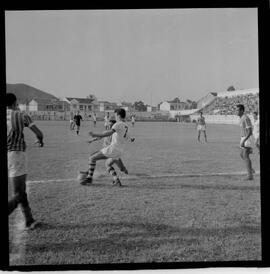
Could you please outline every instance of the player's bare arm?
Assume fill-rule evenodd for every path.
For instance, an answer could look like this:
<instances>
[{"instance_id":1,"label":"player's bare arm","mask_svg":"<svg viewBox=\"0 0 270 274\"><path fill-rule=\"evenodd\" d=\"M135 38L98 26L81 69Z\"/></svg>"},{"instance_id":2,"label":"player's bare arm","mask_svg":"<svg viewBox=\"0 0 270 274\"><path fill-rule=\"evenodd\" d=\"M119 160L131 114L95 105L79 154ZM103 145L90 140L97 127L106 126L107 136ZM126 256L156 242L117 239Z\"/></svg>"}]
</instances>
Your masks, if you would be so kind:
<instances>
[{"instance_id":1,"label":"player's bare arm","mask_svg":"<svg viewBox=\"0 0 270 274\"><path fill-rule=\"evenodd\" d=\"M112 129L110 130L105 131L102 133L95 133L90 131L89 134L91 137L101 137L101 138L110 136L116 131Z\"/></svg>"},{"instance_id":2,"label":"player's bare arm","mask_svg":"<svg viewBox=\"0 0 270 274\"><path fill-rule=\"evenodd\" d=\"M41 147L44 145L43 140L43 134L40 130L36 125L32 124L29 128L33 131L36 136Z\"/></svg>"},{"instance_id":3,"label":"player's bare arm","mask_svg":"<svg viewBox=\"0 0 270 274\"><path fill-rule=\"evenodd\" d=\"M94 137L96 138L92 138L92 139L87 141L88 144L89 142L89 144L95 141L101 140L103 138L99 137Z\"/></svg>"}]
</instances>

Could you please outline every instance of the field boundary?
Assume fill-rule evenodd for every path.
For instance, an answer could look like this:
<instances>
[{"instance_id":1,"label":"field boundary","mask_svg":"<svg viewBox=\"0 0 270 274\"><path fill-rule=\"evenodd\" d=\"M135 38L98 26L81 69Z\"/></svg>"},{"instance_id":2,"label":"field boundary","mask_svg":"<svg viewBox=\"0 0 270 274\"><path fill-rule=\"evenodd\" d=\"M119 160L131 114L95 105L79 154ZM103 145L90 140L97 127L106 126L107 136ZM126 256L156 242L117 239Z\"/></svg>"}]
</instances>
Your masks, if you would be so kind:
<instances>
[{"instance_id":1,"label":"field boundary","mask_svg":"<svg viewBox=\"0 0 270 274\"><path fill-rule=\"evenodd\" d=\"M242 171L237 171L239 172L233 172L213 173L182 173L176 174L172 173L158 174L154 175L142 174L138 174L126 176L120 176L122 181L123 180L134 180L143 178L147 179L158 178L173 178L202 177L224 176L235 176L244 175L247 173ZM39 180L31 180L27 181L27 184L45 183L52 182L59 182L59 183L63 182L67 182L77 180L77 178L62 178L64 179L59 179ZM104 174L102 174L94 178L95 180L99 180L104 178L108 176ZM260 175L260 171L256 171L254 175Z\"/></svg>"}]
</instances>

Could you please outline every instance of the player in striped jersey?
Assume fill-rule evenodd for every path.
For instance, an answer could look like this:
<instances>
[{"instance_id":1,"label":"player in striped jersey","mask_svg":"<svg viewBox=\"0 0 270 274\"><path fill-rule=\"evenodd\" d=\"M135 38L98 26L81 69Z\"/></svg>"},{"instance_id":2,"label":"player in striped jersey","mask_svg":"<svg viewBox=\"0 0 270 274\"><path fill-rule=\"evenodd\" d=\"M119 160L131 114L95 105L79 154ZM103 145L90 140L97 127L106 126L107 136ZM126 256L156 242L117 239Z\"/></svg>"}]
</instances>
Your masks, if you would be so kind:
<instances>
[{"instance_id":1,"label":"player in striped jersey","mask_svg":"<svg viewBox=\"0 0 270 274\"><path fill-rule=\"evenodd\" d=\"M41 148L43 145L43 135L42 133L27 114L19 111L17 105L17 100L15 95L11 93L6 93L7 119L7 137L8 171L9 182L12 184L13 188L14 196L8 201L9 211L10 215L20 203L23 214L25 218L26 227L30 229L34 229L37 224L33 218L27 197L26 188L26 178L27 174L26 157L26 144L24 139L24 135L23 131L25 127L29 128L33 131L37 138Z\"/></svg>"},{"instance_id":2,"label":"player in striped jersey","mask_svg":"<svg viewBox=\"0 0 270 274\"><path fill-rule=\"evenodd\" d=\"M253 113L254 122L253 127L253 133L255 145L257 148L259 153L260 151L260 137L259 120L258 113L259 112L255 111Z\"/></svg>"},{"instance_id":3,"label":"player in striped jersey","mask_svg":"<svg viewBox=\"0 0 270 274\"><path fill-rule=\"evenodd\" d=\"M249 156L252 152L251 142L250 138L252 135L252 124L250 118L244 113L245 111L244 105L238 103L237 108L237 113L240 118L240 119L239 123L241 132L240 147L241 149L240 156L245 162L248 175L245 179L246 180L253 180L253 176L254 170L253 170L251 161Z\"/></svg>"}]
</instances>

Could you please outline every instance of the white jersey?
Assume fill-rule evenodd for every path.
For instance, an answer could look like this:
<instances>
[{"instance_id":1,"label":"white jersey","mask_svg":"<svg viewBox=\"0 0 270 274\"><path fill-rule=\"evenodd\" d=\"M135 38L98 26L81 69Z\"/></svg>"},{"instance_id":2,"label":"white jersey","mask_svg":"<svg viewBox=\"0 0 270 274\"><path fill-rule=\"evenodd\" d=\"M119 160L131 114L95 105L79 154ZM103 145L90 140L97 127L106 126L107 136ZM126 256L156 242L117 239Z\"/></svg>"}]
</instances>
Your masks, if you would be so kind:
<instances>
[{"instance_id":1,"label":"white jersey","mask_svg":"<svg viewBox=\"0 0 270 274\"><path fill-rule=\"evenodd\" d=\"M106 126L110 125L109 124L109 117L107 116L104 117L105 125Z\"/></svg>"},{"instance_id":2,"label":"white jersey","mask_svg":"<svg viewBox=\"0 0 270 274\"><path fill-rule=\"evenodd\" d=\"M253 129L253 135L255 139L259 138L259 119L258 119L254 122Z\"/></svg>"},{"instance_id":3,"label":"white jersey","mask_svg":"<svg viewBox=\"0 0 270 274\"><path fill-rule=\"evenodd\" d=\"M116 131L112 134L112 137L111 146L114 148L122 151L126 142L128 139L128 128L127 124L121 121L118 121L113 125L112 130Z\"/></svg>"}]
</instances>

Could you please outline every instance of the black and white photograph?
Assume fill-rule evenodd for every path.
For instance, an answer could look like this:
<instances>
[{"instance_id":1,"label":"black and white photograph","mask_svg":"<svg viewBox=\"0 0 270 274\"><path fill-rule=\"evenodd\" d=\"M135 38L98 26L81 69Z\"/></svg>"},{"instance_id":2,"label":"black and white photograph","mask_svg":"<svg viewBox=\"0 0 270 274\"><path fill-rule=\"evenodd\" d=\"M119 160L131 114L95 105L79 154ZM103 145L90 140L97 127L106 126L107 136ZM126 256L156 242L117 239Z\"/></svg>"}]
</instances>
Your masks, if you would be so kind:
<instances>
[{"instance_id":1,"label":"black and white photograph","mask_svg":"<svg viewBox=\"0 0 270 274\"><path fill-rule=\"evenodd\" d=\"M6 91L2 93L6 107L7 145L6 155L8 202L8 269L55 267L104 270L162 268L184 264L189 265L218 263L222 266L235 266L239 261L251 266L263 260L262 221L262 156L265 146L260 141L263 92L261 92L259 62L259 13L257 7L233 7L201 8L80 9L5 10L5 63Z\"/></svg>"}]
</instances>

